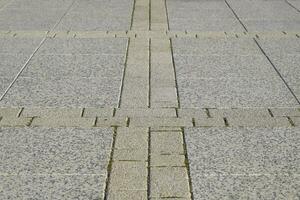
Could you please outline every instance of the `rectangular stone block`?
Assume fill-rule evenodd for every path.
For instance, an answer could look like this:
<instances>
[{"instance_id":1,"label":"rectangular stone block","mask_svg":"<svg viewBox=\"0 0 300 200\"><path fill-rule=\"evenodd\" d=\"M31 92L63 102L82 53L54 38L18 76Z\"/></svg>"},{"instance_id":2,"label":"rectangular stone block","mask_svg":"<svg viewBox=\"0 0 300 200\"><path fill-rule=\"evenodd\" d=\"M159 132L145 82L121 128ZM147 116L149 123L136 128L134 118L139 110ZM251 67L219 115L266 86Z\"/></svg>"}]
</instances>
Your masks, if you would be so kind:
<instances>
[{"instance_id":1,"label":"rectangular stone block","mask_svg":"<svg viewBox=\"0 0 300 200\"><path fill-rule=\"evenodd\" d=\"M139 132L125 133L121 133L117 132L117 134L115 144L115 148L118 149L136 149L147 152L148 146L148 133L146 132Z\"/></svg>"},{"instance_id":2,"label":"rectangular stone block","mask_svg":"<svg viewBox=\"0 0 300 200\"><path fill-rule=\"evenodd\" d=\"M121 108L116 110L116 117L176 117L176 110L172 108L154 108L136 109L131 109Z\"/></svg>"},{"instance_id":3,"label":"rectangular stone block","mask_svg":"<svg viewBox=\"0 0 300 200\"><path fill-rule=\"evenodd\" d=\"M127 191L111 191L108 195L108 199L115 200L122 200L126 199L135 200L148 200L147 191L141 190L129 190Z\"/></svg>"},{"instance_id":4,"label":"rectangular stone block","mask_svg":"<svg viewBox=\"0 0 300 200\"><path fill-rule=\"evenodd\" d=\"M83 115L83 117L112 117L113 115L113 108L84 108Z\"/></svg>"},{"instance_id":5,"label":"rectangular stone block","mask_svg":"<svg viewBox=\"0 0 300 200\"><path fill-rule=\"evenodd\" d=\"M266 118L271 117L271 116L268 111L267 108L238 108L218 109L210 108L209 111L211 117L234 117L238 118L255 117L262 117Z\"/></svg>"},{"instance_id":6,"label":"rectangular stone block","mask_svg":"<svg viewBox=\"0 0 300 200\"><path fill-rule=\"evenodd\" d=\"M291 125L287 118L283 117L279 117L271 118L273 117L268 118L264 118L258 117L256 118L227 118L229 126L234 127L290 127Z\"/></svg>"},{"instance_id":7,"label":"rectangular stone block","mask_svg":"<svg viewBox=\"0 0 300 200\"><path fill-rule=\"evenodd\" d=\"M182 132L151 132L151 153L163 155L178 154L184 154L183 143L183 139Z\"/></svg>"},{"instance_id":8,"label":"rectangular stone block","mask_svg":"<svg viewBox=\"0 0 300 200\"><path fill-rule=\"evenodd\" d=\"M18 115L21 110L21 108L0 108L0 117L18 117Z\"/></svg>"},{"instance_id":9,"label":"rectangular stone block","mask_svg":"<svg viewBox=\"0 0 300 200\"><path fill-rule=\"evenodd\" d=\"M204 108L200 109L201 108L194 109L190 108L192 109L178 109L178 116L180 117L184 117L199 118L206 118L209 116L206 113L205 109Z\"/></svg>"},{"instance_id":10,"label":"rectangular stone block","mask_svg":"<svg viewBox=\"0 0 300 200\"><path fill-rule=\"evenodd\" d=\"M150 166L153 167L184 167L185 165L185 155L177 155L175 154L169 155L151 154L150 162Z\"/></svg>"},{"instance_id":11,"label":"rectangular stone block","mask_svg":"<svg viewBox=\"0 0 300 200\"><path fill-rule=\"evenodd\" d=\"M21 114L21 116L28 117L41 117L58 118L77 118L81 117L82 109L83 108L52 108L48 107L50 108L24 108L24 109Z\"/></svg>"},{"instance_id":12,"label":"rectangular stone block","mask_svg":"<svg viewBox=\"0 0 300 200\"><path fill-rule=\"evenodd\" d=\"M147 162L131 162L123 161L121 162L113 162L112 165L112 169L110 178L109 193L116 191L142 190L145 191L147 190L147 178L148 174L147 171Z\"/></svg>"},{"instance_id":13,"label":"rectangular stone block","mask_svg":"<svg viewBox=\"0 0 300 200\"><path fill-rule=\"evenodd\" d=\"M295 126L300 126L300 117L291 117L291 119Z\"/></svg>"},{"instance_id":14,"label":"rectangular stone block","mask_svg":"<svg viewBox=\"0 0 300 200\"><path fill-rule=\"evenodd\" d=\"M32 118L27 118L21 117L23 118L11 117L1 117L0 120L0 127L20 127L29 126L32 120Z\"/></svg>"},{"instance_id":15,"label":"rectangular stone block","mask_svg":"<svg viewBox=\"0 0 300 200\"><path fill-rule=\"evenodd\" d=\"M114 118L97 118L96 123L96 127L108 127L115 126L120 127L118 126L122 127L126 127L127 125L127 121L128 119L124 117L119 117L121 118L116 117Z\"/></svg>"},{"instance_id":16,"label":"rectangular stone block","mask_svg":"<svg viewBox=\"0 0 300 200\"><path fill-rule=\"evenodd\" d=\"M195 120L195 126L198 127L224 127L225 125L224 119L220 117L208 118L203 117L201 118L197 118L193 119Z\"/></svg>"},{"instance_id":17,"label":"rectangular stone block","mask_svg":"<svg viewBox=\"0 0 300 200\"><path fill-rule=\"evenodd\" d=\"M44 117L40 118L34 118L32 122L31 126L52 127L94 127L96 118L57 118Z\"/></svg>"},{"instance_id":18,"label":"rectangular stone block","mask_svg":"<svg viewBox=\"0 0 300 200\"><path fill-rule=\"evenodd\" d=\"M151 198L156 197L165 198L169 198L173 197L182 198L186 197L188 198L191 196L190 191L187 170L185 167L157 167L159 168L154 167L156 168L151 168L150 186L150 194Z\"/></svg>"},{"instance_id":19,"label":"rectangular stone block","mask_svg":"<svg viewBox=\"0 0 300 200\"><path fill-rule=\"evenodd\" d=\"M192 121L192 119L186 118L130 118L130 126L141 127L191 127L193 126Z\"/></svg>"},{"instance_id":20,"label":"rectangular stone block","mask_svg":"<svg viewBox=\"0 0 300 200\"><path fill-rule=\"evenodd\" d=\"M113 160L116 161L142 161L146 162L148 159L148 151L143 150L139 149L114 149Z\"/></svg>"},{"instance_id":21,"label":"rectangular stone block","mask_svg":"<svg viewBox=\"0 0 300 200\"><path fill-rule=\"evenodd\" d=\"M272 108L270 109L272 113L275 116L273 117L282 116L296 117L300 117L300 108Z\"/></svg>"}]
</instances>

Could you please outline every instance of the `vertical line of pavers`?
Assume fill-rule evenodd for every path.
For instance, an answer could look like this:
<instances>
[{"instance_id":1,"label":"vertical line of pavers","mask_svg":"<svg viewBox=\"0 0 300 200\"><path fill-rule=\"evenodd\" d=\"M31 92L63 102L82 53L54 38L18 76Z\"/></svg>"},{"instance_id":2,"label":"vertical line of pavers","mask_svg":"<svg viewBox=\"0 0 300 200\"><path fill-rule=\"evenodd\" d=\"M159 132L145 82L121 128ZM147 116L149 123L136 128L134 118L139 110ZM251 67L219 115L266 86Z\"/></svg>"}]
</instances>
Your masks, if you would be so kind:
<instances>
[{"instance_id":1,"label":"vertical line of pavers","mask_svg":"<svg viewBox=\"0 0 300 200\"><path fill-rule=\"evenodd\" d=\"M127 58L125 74L124 76L120 107L123 108L144 108L148 107L149 103L149 39L143 39L133 38L135 39L130 39L129 44Z\"/></svg>"},{"instance_id":2,"label":"vertical line of pavers","mask_svg":"<svg viewBox=\"0 0 300 200\"><path fill-rule=\"evenodd\" d=\"M177 108L178 106L177 93L175 76L172 58L172 55L170 41L169 39L151 39L151 98L151 107L160 108Z\"/></svg>"},{"instance_id":3,"label":"vertical line of pavers","mask_svg":"<svg viewBox=\"0 0 300 200\"><path fill-rule=\"evenodd\" d=\"M150 40L147 38L137 38L133 37L129 39L127 51L127 57L126 59L122 89L120 100L120 107L131 108L144 108L149 107L150 102L149 101L149 56L150 58L149 46ZM149 14L149 0L136 0L134 5L134 9L132 17L132 22L131 29L135 31L149 31Z\"/></svg>"},{"instance_id":4,"label":"vertical line of pavers","mask_svg":"<svg viewBox=\"0 0 300 200\"><path fill-rule=\"evenodd\" d=\"M151 92L151 107L173 107L177 108L178 104L176 84L175 76L170 39L167 37L163 37L159 38L151 38L151 61L150 59L151 66L151 86L150 84ZM164 0L156 0L151 2L151 31L159 31L164 34L168 29L168 21L166 5Z\"/></svg>"},{"instance_id":5,"label":"vertical line of pavers","mask_svg":"<svg viewBox=\"0 0 300 200\"><path fill-rule=\"evenodd\" d=\"M150 148L150 199L165 199L170 198L187 199L191 199L191 195L189 183L188 168L187 164L183 138L183 133L180 129L168 130L151 129L150 132L151 143Z\"/></svg>"},{"instance_id":6,"label":"vertical line of pavers","mask_svg":"<svg viewBox=\"0 0 300 200\"><path fill-rule=\"evenodd\" d=\"M112 158L111 166L110 178L107 195L109 200L122 200L126 199L139 200L146 200L148 197L148 148L149 133L148 128L118 128L115 138L115 143Z\"/></svg>"}]
</instances>

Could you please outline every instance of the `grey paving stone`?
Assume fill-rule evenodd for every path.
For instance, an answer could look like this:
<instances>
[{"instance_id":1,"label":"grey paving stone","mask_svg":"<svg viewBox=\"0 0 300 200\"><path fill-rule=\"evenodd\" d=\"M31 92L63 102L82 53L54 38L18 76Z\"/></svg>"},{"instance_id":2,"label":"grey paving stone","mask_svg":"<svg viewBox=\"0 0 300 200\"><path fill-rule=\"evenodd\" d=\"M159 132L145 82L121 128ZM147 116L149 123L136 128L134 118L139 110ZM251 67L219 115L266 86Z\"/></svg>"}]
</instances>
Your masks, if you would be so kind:
<instances>
[{"instance_id":1,"label":"grey paving stone","mask_svg":"<svg viewBox=\"0 0 300 200\"><path fill-rule=\"evenodd\" d=\"M234 19L227 19L221 20L223 19L216 20L218 19L211 20L207 20L203 19L200 21L194 19L199 19L199 17L195 18L190 17L192 18L188 18L172 19L170 21L170 30L178 30L203 31L232 31L239 32L244 31L243 27L241 26L239 22Z\"/></svg>"},{"instance_id":2,"label":"grey paving stone","mask_svg":"<svg viewBox=\"0 0 300 200\"><path fill-rule=\"evenodd\" d=\"M3 77L0 76L0 84L1 82L0 87L0 95L3 95L5 91L8 87L10 84L12 80L11 78Z\"/></svg>"},{"instance_id":3,"label":"grey paving stone","mask_svg":"<svg viewBox=\"0 0 300 200\"><path fill-rule=\"evenodd\" d=\"M131 162L126 161L122 162L114 162L112 166L111 177L111 179L109 189L109 193L113 192L114 191L123 191L130 190L128 191L136 190L143 191L143 190L147 191L147 162Z\"/></svg>"},{"instance_id":4,"label":"grey paving stone","mask_svg":"<svg viewBox=\"0 0 300 200\"><path fill-rule=\"evenodd\" d=\"M0 128L0 134L1 140L0 145L2 161L0 165L0 173L8 175L22 175L31 176L31 178L38 177L37 174L55 174L59 176L63 176L68 174L72 174L80 176L85 174L88 175L99 175L104 176L101 180L103 183L106 173L106 169L110 155L112 139L112 130L103 128L99 129L69 128ZM0 181L0 187L5 187L5 182ZM26 187L24 184L19 186Z\"/></svg>"},{"instance_id":5,"label":"grey paving stone","mask_svg":"<svg viewBox=\"0 0 300 200\"><path fill-rule=\"evenodd\" d=\"M35 50L42 40L41 38L0 38L0 54L14 54L12 55L19 54L23 54L30 55Z\"/></svg>"},{"instance_id":6,"label":"grey paving stone","mask_svg":"<svg viewBox=\"0 0 300 200\"><path fill-rule=\"evenodd\" d=\"M127 39L117 38L118 39L112 38L79 38L64 39L62 38L48 38L42 46L37 53L38 55L45 54L55 55L60 54L120 54L124 55L126 51Z\"/></svg>"},{"instance_id":7,"label":"grey paving stone","mask_svg":"<svg viewBox=\"0 0 300 200\"><path fill-rule=\"evenodd\" d=\"M192 177L196 174L219 175L217 174L224 175L239 174L243 175L260 174L299 174L299 159L297 159L297 154L299 146L299 128L207 128L209 129L200 128L198 129L188 129L185 131L188 154Z\"/></svg>"},{"instance_id":8,"label":"grey paving stone","mask_svg":"<svg viewBox=\"0 0 300 200\"><path fill-rule=\"evenodd\" d=\"M276 199L297 199L298 197L299 190L298 190L300 183L299 175L292 175L288 176L282 175L271 176L265 175L242 175L214 176L198 174L192 174L193 188L194 199L205 199L209 200L226 199L269 199L267 200Z\"/></svg>"},{"instance_id":9,"label":"grey paving stone","mask_svg":"<svg viewBox=\"0 0 300 200\"><path fill-rule=\"evenodd\" d=\"M271 40L269 39L265 39L259 40L259 42L266 53L269 56L276 68L299 99L300 97L300 89L299 91L300 85L300 71L299 67L300 57L300 42L296 39L291 39L283 38L281 39L275 39Z\"/></svg>"},{"instance_id":10,"label":"grey paving stone","mask_svg":"<svg viewBox=\"0 0 300 200\"><path fill-rule=\"evenodd\" d=\"M216 79L184 79L178 78L179 95L181 107L184 108L207 107L207 108L214 107L275 107L294 106L298 104L295 99L286 87L281 80L273 80L250 78L240 78L222 79L224 78Z\"/></svg>"},{"instance_id":11,"label":"grey paving stone","mask_svg":"<svg viewBox=\"0 0 300 200\"><path fill-rule=\"evenodd\" d=\"M118 103L120 80L116 80L108 78L103 79L95 78L91 78L69 77L71 78L62 77L51 79L46 79L42 77L38 77L34 78L19 78L0 103L0 105L11 106L23 106L38 107L42 106L51 107L60 107L64 106L69 107L116 107Z\"/></svg>"},{"instance_id":12,"label":"grey paving stone","mask_svg":"<svg viewBox=\"0 0 300 200\"><path fill-rule=\"evenodd\" d=\"M176 197L180 198L185 197L190 197L189 183L188 180L187 169L183 167L161 167L163 168L157 167L153 167L155 168L151 168L150 181L150 196L153 197L160 197L165 198Z\"/></svg>"},{"instance_id":13,"label":"grey paving stone","mask_svg":"<svg viewBox=\"0 0 300 200\"><path fill-rule=\"evenodd\" d=\"M72 3L72 0L54 0L50 1L38 0L14 0L9 3L6 8L9 9L23 9L25 10L32 9L34 10L43 8L46 9L63 9L65 8Z\"/></svg>"},{"instance_id":14,"label":"grey paving stone","mask_svg":"<svg viewBox=\"0 0 300 200\"><path fill-rule=\"evenodd\" d=\"M283 31L287 30L292 31L298 31L300 28L300 24L299 26L300 21L299 19L294 21L267 20L242 20L249 31Z\"/></svg>"},{"instance_id":15,"label":"grey paving stone","mask_svg":"<svg viewBox=\"0 0 300 200\"><path fill-rule=\"evenodd\" d=\"M29 57L29 55L23 54L10 55L0 54L0 61L1 59L0 66L0 77L6 77L11 79L12 81L14 77L15 77L22 67L26 62Z\"/></svg>"},{"instance_id":16,"label":"grey paving stone","mask_svg":"<svg viewBox=\"0 0 300 200\"><path fill-rule=\"evenodd\" d=\"M183 144L182 133L180 132L151 132L151 153L158 154L184 154Z\"/></svg>"},{"instance_id":17,"label":"grey paving stone","mask_svg":"<svg viewBox=\"0 0 300 200\"><path fill-rule=\"evenodd\" d=\"M300 182L298 174L299 174L299 159L297 159L297 155L299 143L299 128L211 128L207 129L203 128L197 129L189 129L185 130L188 153L190 170L192 179L193 191L196 199L209 199L246 198L255 199L259 198L268 199L272 197L282 199L289 196L292 200L296 195Z\"/></svg>"},{"instance_id":18,"label":"grey paving stone","mask_svg":"<svg viewBox=\"0 0 300 200\"><path fill-rule=\"evenodd\" d=\"M91 174L79 175L75 174L69 175L63 175L53 174L51 175L43 174L33 176L29 175L0 175L0 191L1 189L0 198L3 199L51 199L55 200L66 199L102 199L104 196L105 180L105 176L97 174Z\"/></svg>"},{"instance_id":19,"label":"grey paving stone","mask_svg":"<svg viewBox=\"0 0 300 200\"><path fill-rule=\"evenodd\" d=\"M265 57L266 56L260 55L239 56L235 55L234 56L224 55L212 55L214 56L206 55L195 55L191 56L187 55L175 55L174 57L176 70L176 74L178 78L185 79L201 77L210 78L221 78L219 77L228 78L255 77L266 78L267 77L273 79L279 78L276 72Z\"/></svg>"},{"instance_id":20,"label":"grey paving stone","mask_svg":"<svg viewBox=\"0 0 300 200\"><path fill-rule=\"evenodd\" d=\"M107 77L112 79L117 78L121 79L124 66L124 57L120 55L37 55L32 58L28 65L22 73L22 77L52 77L50 78L59 77L71 77L69 76L97 78Z\"/></svg>"},{"instance_id":21,"label":"grey paving stone","mask_svg":"<svg viewBox=\"0 0 300 200\"><path fill-rule=\"evenodd\" d=\"M94 30L92 31L99 30L127 30L130 28L131 18L131 12L133 1L113 1L115 2L109 1L77 1L69 12L57 27L56 30Z\"/></svg>"},{"instance_id":22,"label":"grey paving stone","mask_svg":"<svg viewBox=\"0 0 300 200\"><path fill-rule=\"evenodd\" d=\"M283 1L255 1L247 0L242 2L235 0L227 0L230 5L234 10L236 12L240 19L244 20L245 19L270 20L274 19L279 20L286 20L284 21L299 19L298 13L296 11Z\"/></svg>"},{"instance_id":23,"label":"grey paving stone","mask_svg":"<svg viewBox=\"0 0 300 200\"><path fill-rule=\"evenodd\" d=\"M298 9L300 10L300 2L297 0L288 0L288 2Z\"/></svg>"},{"instance_id":24,"label":"grey paving stone","mask_svg":"<svg viewBox=\"0 0 300 200\"><path fill-rule=\"evenodd\" d=\"M176 110L171 108L158 108L140 109L126 109L122 108L116 110L116 116L127 117L176 117Z\"/></svg>"},{"instance_id":25,"label":"grey paving stone","mask_svg":"<svg viewBox=\"0 0 300 200\"><path fill-rule=\"evenodd\" d=\"M51 30L54 26L59 20L60 16L62 16L64 11L60 9L60 12L54 13L56 12L49 13L45 12L44 8L44 12L38 11L28 10L12 9L8 9L0 13L0 30Z\"/></svg>"},{"instance_id":26,"label":"grey paving stone","mask_svg":"<svg viewBox=\"0 0 300 200\"><path fill-rule=\"evenodd\" d=\"M232 38L221 39L219 38L204 38L200 40L196 39L186 38L178 38L172 40L173 44L173 48L174 54L184 55L188 54L197 55L254 55L258 54L261 55L261 53L257 46L253 40L248 38L238 38L240 39Z\"/></svg>"}]
</instances>

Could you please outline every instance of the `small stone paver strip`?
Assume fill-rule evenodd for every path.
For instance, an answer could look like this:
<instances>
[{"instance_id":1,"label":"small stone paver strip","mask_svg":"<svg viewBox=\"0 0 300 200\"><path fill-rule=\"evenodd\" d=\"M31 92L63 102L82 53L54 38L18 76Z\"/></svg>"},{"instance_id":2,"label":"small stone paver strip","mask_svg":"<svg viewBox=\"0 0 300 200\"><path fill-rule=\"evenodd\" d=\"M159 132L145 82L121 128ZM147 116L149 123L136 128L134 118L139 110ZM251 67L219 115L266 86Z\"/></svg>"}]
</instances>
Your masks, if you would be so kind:
<instances>
[{"instance_id":1,"label":"small stone paver strip","mask_svg":"<svg viewBox=\"0 0 300 200\"><path fill-rule=\"evenodd\" d=\"M45 37L52 38L154 38L158 39L181 38L192 38L196 39L211 38L220 38L218 39L227 38L234 38L238 41L239 39L248 38L254 38L258 40L266 38L273 39L287 38L291 38L300 39L300 31L273 31L265 32L267 31L251 32L242 32L234 31L236 32L213 31L209 32L201 31L188 31L190 30L182 31L178 31L168 30L164 31L152 30L137 30L115 31L50 31L37 31L31 30L29 31L0 31L0 38L41 38Z\"/></svg>"},{"instance_id":2,"label":"small stone paver strip","mask_svg":"<svg viewBox=\"0 0 300 200\"><path fill-rule=\"evenodd\" d=\"M286 127L299 126L300 111L300 107L290 108L220 108L222 109L212 108L179 109L171 108L162 109L152 108L139 109L129 108L73 108L69 109L63 108L27 108L0 108L0 127L18 127L22 126L37 127L100 127L151 127L157 129L164 127L169 130L175 130L182 127Z\"/></svg>"}]
</instances>

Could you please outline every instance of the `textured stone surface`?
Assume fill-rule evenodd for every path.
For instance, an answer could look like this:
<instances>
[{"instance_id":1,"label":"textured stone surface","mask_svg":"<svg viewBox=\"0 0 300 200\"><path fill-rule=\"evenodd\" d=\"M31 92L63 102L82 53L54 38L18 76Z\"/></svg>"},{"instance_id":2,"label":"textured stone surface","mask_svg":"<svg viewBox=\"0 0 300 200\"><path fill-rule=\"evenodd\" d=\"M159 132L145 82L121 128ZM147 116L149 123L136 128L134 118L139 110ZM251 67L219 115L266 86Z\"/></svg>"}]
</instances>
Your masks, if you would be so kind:
<instances>
[{"instance_id":1,"label":"textured stone surface","mask_svg":"<svg viewBox=\"0 0 300 200\"><path fill-rule=\"evenodd\" d=\"M172 167L174 168L167 167L164 167L160 168L151 168L151 183L150 196L153 197L160 197L164 198L171 197L190 197L189 183L188 180L187 169L183 167Z\"/></svg>"},{"instance_id":2,"label":"textured stone surface","mask_svg":"<svg viewBox=\"0 0 300 200\"><path fill-rule=\"evenodd\" d=\"M25 198L29 199L33 198L42 199L83 199L87 198L94 199L101 199L105 196L103 192L105 187L105 176L98 174L91 174L79 175L75 174L69 175L63 175L55 174L51 175L45 174L37 175L33 176L24 174L22 175L0 175L0 187L1 191L0 196L1 199L12 199Z\"/></svg>"},{"instance_id":3,"label":"textured stone surface","mask_svg":"<svg viewBox=\"0 0 300 200\"><path fill-rule=\"evenodd\" d=\"M224 198L257 198L258 196L267 197L274 195L281 197L286 196L293 198L297 195L296 189L299 184L298 170L299 160L297 157L299 138L298 129L292 128L212 128L208 129L200 128L198 129L190 129L186 130L186 140L193 187L195 198L205 198L209 199ZM234 189L238 186L238 190Z\"/></svg>"},{"instance_id":4,"label":"textured stone surface","mask_svg":"<svg viewBox=\"0 0 300 200\"><path fill-rule=\"evenodd\" d=\"M106 173L112 139L111 131L108 129L84 129L80 128L76 129L69 128L65 129L33 128L0 128L0 134L1 140L0 145L2 161L0 165L1 180L0 183L1 193L0 195L1 199L18 198L50 198L54 199L69 198L102 198L105 185Z\"/></svg>"}]
</instances>

